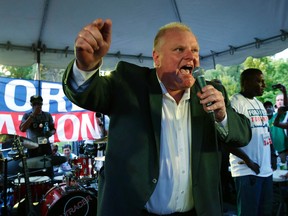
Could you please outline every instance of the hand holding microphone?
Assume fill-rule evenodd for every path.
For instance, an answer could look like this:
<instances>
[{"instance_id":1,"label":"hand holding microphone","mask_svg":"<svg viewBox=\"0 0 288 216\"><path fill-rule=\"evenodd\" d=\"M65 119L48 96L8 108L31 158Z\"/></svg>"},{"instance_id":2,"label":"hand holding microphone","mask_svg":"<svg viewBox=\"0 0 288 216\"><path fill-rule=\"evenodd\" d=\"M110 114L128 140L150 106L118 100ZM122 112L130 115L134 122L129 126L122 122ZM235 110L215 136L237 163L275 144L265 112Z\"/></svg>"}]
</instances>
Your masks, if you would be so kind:
<instances>
[{"instance_id":1,"label":"hand holding microphone","mask_svg":"<svg viewBox=\"0 0 288 216\"><path fill-rule=\"evenodd\" d=\"M211 85L207 85L205 80L204 73L204 69L199 67L195 67L192 72L193 77L196 79L196 84L197 84L201 91L197 93L197 97L198 96L200 100L200 104L202 104L205 111L209 113L215 113L215 121L220 122L225 118L226 114L226 109L225 105L224 98L221 92L216 89Z\"/></svg>"}]
</instances>

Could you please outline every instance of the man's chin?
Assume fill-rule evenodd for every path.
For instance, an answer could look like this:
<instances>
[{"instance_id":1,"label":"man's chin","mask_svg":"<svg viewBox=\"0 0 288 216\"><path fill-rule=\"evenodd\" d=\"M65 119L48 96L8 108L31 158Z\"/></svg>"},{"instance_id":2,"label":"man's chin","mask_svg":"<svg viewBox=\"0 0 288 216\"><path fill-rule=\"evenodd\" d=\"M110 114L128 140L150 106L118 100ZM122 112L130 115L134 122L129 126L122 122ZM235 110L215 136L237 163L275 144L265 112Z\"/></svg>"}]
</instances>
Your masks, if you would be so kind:
<instances>
[{"instance_id":1,"label":"man's chin","mask_svg":"<svg viewBox=\"0 0 288 216\"><path fill-rule=\"evenodd\" d=\"M185 82L181 85L181 88L184 90L191 88L193 86L194 82L191 82L187 81Z\"/></svg>"},{"instance_id":2,"label":"man's chin","mask_svg":"<svg viewBox=\"0 0 288 216\"><path fill-rule=\"evenodd\" d=\"M179 90L186 90L191 88L193 86L191 85L187 85L179 87Z\"/></svg>"}]
</instances>

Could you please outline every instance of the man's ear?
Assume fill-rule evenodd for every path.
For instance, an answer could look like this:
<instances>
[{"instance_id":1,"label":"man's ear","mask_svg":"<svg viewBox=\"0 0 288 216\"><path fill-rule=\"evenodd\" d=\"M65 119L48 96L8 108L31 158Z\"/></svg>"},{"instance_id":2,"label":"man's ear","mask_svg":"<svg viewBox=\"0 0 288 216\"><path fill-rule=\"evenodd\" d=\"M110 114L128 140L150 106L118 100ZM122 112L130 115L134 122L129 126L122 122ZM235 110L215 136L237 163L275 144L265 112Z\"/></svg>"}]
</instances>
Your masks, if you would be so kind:
<instances>
[{"instance_id":1,"label":"man's ear","mask_svg":"<svg viewBox=\"0 0 288 216\"><path fill-rule=\"evenodd\" d=\"M154 64L154 68L155 66L156 68L160 66L160 64L159 53L157 51L153 50L153 54L152 52L153 56Z\"/></svg>"}]
</instances>

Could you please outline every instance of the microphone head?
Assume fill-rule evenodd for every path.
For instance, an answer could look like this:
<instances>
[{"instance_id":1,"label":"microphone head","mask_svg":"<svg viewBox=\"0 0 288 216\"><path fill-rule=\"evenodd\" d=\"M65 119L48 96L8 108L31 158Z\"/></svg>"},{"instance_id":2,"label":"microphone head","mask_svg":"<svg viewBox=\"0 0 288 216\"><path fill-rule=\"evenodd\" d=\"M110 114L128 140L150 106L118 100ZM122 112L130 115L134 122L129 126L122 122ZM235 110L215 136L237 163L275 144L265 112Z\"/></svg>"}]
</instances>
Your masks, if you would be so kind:
<instances>
[{"instance_id":1,"label":"microphone head","mask_svg":"<svg viewBox=\"0 0 288 216\"><path fill-rule=\"evenodd\" d=\"M204 69L200 67L195 67L192 72L192 76L196 79L200 76L204 76Z\"/></svg>"},{"instance_id":2,"label":"microphone head","mask_svg":"<svg viewBox=\"0 0 288 216\"><path fill-rule=\"evenodd\" d=\"M206 87L206 83L204 75L204 69L200 67L195 67L192 72L192 76L196 79L196 85L199 87L200 91L205 85Z\"/></svg>"}]
</instances>

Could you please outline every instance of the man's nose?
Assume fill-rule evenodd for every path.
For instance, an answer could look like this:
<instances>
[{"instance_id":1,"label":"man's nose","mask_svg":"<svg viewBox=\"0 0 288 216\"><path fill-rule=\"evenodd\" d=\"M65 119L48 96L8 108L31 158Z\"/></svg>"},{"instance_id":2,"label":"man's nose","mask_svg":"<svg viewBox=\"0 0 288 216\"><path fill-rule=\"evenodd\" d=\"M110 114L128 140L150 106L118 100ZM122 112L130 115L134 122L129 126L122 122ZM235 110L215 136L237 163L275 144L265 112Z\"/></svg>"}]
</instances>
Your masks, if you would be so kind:
<instances>
[{"instance_id":1,"label":"man's nose","mask_svg":"<svg viewBox=\"0 0 288 216\"><path fill-rule=\"evenodd\" d=\"M196 55L196 53L195 52L191 50L187 50L185 53L185 56L188 60L188 58L192 60L195 59Z\"/></svg>"}]
</instances>

